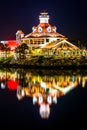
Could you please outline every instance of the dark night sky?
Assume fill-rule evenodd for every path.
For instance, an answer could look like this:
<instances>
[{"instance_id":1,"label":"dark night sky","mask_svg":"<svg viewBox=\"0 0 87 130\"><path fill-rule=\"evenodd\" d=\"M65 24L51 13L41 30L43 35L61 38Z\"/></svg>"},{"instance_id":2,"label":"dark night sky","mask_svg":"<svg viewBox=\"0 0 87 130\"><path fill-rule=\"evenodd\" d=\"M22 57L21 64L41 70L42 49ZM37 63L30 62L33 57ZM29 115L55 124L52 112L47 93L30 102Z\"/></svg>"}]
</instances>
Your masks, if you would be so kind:
<instances>
[{"instance_id":1,"label":"dark night sky","mask_svg":"<svg viewBox=\"0 0 87 130\"><path fill-rule=\"evenodd\" d=\"M10 1L2 0L0 4L0 40L4 40L15 39L15 34L20 28L26 34L30 33L32 30L32 26L37 26L37 25L39 22L39 14L44 10L48 11L50 16L50 24L55 25L57 28L57 32L58 32L64 35L70 39L75 40L79 40L83 41L87 43L87 15L86 0L47 0L21 0L23 1L17 0Z\"/></svg>"}]
</instances>

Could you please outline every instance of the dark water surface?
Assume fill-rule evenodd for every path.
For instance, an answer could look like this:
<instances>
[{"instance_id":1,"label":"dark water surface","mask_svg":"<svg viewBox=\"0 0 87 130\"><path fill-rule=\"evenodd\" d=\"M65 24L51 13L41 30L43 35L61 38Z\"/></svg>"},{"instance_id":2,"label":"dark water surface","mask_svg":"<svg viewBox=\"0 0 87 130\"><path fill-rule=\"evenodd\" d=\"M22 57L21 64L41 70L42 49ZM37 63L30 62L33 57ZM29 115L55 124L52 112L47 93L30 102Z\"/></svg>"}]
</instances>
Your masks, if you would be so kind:
<instances>
[{"instance_id":1,"label":"dark water surface","mask_svg":"<svg viewBox=\"0 0 87 130\"><path fill-rule=\"evenodd\" d=\"M87 128L86 124L87 116L87 70L37 70L9 69L1 69L0 72L0 127L3 128L12 128L10 129L16 128L16 130L19 125L19 128L28 129L46 129L50 128L55 129L61 129L63 126L65 129L70 128L77 128L81 126L82 128L86 127ZM48 106L50 112L46 111L46 107L47 103L49 107ZM40 108L41 107L42 112L40 115ZM42 98L43 96L43 100L42 102ZM50 99L51 96L51 101Z\"/></svg>"}]
</instances>

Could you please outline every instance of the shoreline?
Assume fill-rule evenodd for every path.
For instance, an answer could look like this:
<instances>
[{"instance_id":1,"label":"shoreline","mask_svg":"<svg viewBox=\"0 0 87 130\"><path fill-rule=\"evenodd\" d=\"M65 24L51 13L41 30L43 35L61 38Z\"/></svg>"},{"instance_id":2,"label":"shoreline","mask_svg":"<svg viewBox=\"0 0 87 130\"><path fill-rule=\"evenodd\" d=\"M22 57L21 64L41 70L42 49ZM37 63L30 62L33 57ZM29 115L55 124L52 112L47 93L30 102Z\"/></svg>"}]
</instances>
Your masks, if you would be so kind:
<instances>
[{"instance_id":1,"label":"shoreline","mask_svg":"<svg viewBox=\"0 0 87 130\"><path fill-rule=\"evenodd\" d=\"M68 69L66 70L71 69L76 69L74 70L81 69L87 69L87 65L78 65L80 66L74 65L60 65L62 66L58 65L54 66L53 65L51 66L52 65L48 66L43 65L45 66L39 65L32 65L18 64L5 64L1 65L1 67L10 68L18 68L31 69L62 69L60 70L64 69Z\"/></svg>"},{"instance_id":2,"label":"shoreline","mask_svg":"<svg viewBox=\"0 0 87 130\"><path fill-rule=\"evenodd\" d=\"M34 69L86 69L87 67L87 59L85 57L75 58L77 57L71 58L63 58L59 59L54 57L51 57L47 58L39 56L40 57L32 57L32 58L28 60L29 59L20 59L16 60L12 57L4 58L6 59L2 58L0 60L0 67L11 68L19 68Z\"/></svg>"}]
</instances>

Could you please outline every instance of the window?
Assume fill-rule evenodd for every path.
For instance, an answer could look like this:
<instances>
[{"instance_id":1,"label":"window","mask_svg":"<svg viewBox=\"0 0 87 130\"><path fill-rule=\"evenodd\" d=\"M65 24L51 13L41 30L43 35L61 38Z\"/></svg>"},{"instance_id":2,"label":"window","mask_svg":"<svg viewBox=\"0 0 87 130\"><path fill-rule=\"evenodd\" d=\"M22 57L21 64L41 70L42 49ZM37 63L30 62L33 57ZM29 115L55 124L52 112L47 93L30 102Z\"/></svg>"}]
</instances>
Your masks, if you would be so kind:
<instances>
[{"instance_id":1,"label":"window","mask_svg":"<svg viewBox=\"0 0 87 130\"><path fill-rule=\"evenodd\" d=\"M46 39L46 42L49 42L49 39Z\"/></svg>"},{"instance_id":2,"label":"window","mask_svg":"<svg viewBox=\"0 0 87 130\"><path fill-rule=\"evenodd\" d=\"M40 26L38 29L38 32L42 32L42 28Z\"/></svg>"},{"instance_id":3,"label":"window","mask_svg":"<svg viewBox=\"0 0 87 130\"><path fill-rule=\"evenodd\" d=\"M49 32L51 32L51 27L48 27L47 30Z\"/></svg>"}]
</instances>

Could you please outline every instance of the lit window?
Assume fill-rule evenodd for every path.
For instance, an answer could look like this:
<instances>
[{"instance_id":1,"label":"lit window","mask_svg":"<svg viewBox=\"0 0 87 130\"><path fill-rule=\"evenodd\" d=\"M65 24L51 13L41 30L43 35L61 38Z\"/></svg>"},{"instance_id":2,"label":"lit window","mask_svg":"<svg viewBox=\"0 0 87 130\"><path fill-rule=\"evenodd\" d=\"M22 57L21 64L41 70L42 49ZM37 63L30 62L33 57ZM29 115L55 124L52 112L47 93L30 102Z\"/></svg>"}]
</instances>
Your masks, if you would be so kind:
<instances>
[{"instance_id":1,"label":"lit window","mask_svg":"<svg viewBox=\"0 0 87 130\"><path fill-rule=\"evenodd\" d=\"M42 28L40 26L38 29L38 32L42 32Z\"/></svg>"},{"instance_id":2,"label":"lit window","mask_svg":"<svg viewBox=\"0 0 87 130\"><path fill-rule=\"evenodd\" d=\"M32 27L32 31L35 32L36 30L36 28L34 27Z\"/></svg>"},{"instance_id":3,"label":"lit window","mask_svg":"<svg viewBox=\"0 0 87 130\"><path fill-rule=\"evenodd\" d=\"M56 27L55 28L54 26L53 31L56 32Z\"/></svg>"},{"instance_id":4,"label":"lit window","mask_svg":"<svg viewBox=\"0 0 87 130\"><path fill-rule=\"evenodd\" d=\"M48 27L47 30L49 32L51 32L51 27Z\"/></svg>"}]
</instances>

